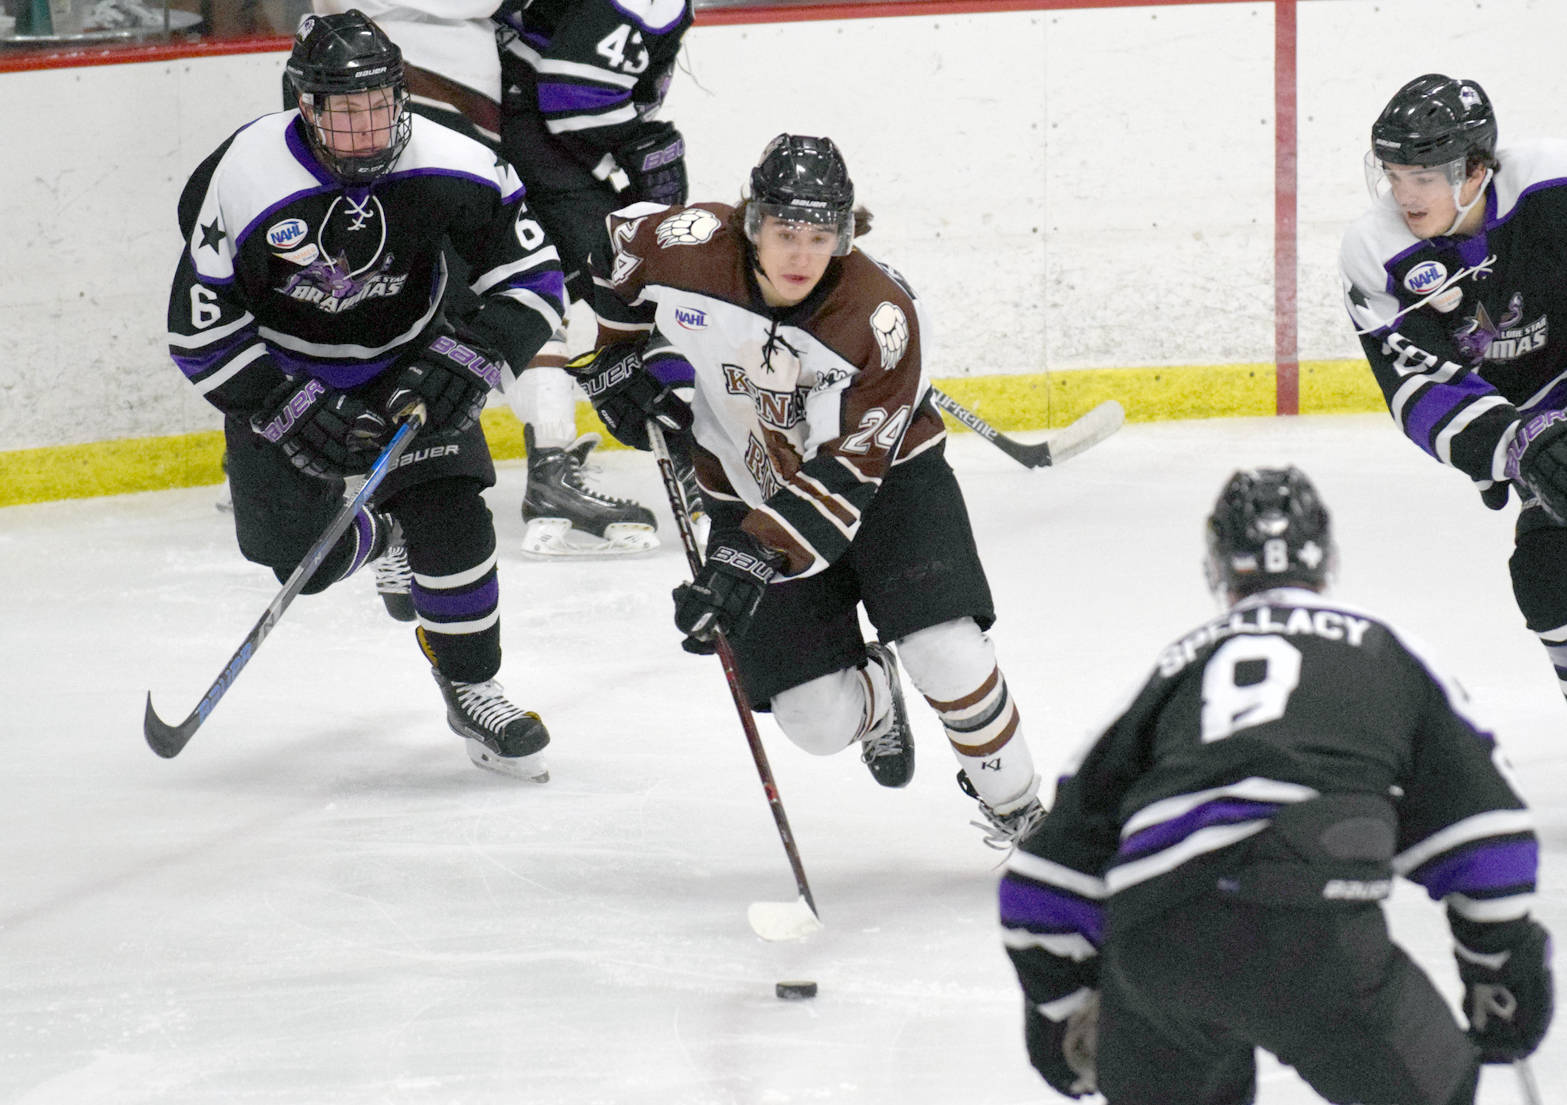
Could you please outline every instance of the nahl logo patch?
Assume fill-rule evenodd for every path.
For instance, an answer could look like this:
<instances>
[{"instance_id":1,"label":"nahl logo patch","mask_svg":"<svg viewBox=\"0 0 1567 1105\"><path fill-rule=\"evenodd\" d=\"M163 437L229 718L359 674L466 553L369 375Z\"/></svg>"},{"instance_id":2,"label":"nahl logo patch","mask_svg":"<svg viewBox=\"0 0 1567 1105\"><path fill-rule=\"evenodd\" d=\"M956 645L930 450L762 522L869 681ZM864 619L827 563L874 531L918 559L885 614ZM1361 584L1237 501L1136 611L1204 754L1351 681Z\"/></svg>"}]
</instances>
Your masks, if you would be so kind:
<instances>
[{"instance_id":1,"label":"nahl logo patch","mask_svg":"<svg viewBox=\"0 0 1567 1105\"><path fill-rule=\"evenodd\" d=\"M272 225L266 232L266 240L275 250L290 251L300 245L306 238L309 232L308 225L300 218L288 218Z\"/></svg>"},{"instance_id":2,"label":"nahl logo patch","mask_svg":"<svg viewBox=\"0 0 1567 1105\"><path fill-rule=\"evenodd\" d=\"M1406 289L1413 293L1424 294L1435 290L1447 279L1448 271L1440 262L1429 260L1415 266L1406 273L1403 282Z\"/></svg>"}]
</instances>

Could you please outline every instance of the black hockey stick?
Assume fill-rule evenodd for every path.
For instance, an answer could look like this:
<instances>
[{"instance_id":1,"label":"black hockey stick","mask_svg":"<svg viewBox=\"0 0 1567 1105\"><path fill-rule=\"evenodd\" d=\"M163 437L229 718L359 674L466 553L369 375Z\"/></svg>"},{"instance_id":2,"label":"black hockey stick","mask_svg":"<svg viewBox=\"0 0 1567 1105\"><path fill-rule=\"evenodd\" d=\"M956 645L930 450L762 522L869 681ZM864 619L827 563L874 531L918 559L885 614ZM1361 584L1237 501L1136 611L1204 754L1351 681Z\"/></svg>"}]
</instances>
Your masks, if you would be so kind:
<instances>
[{"instance_id":1,"label":"black hockey stick","mask_svg":"<svg viewBox=\"0 0 1567 1105\"><path fill-rule=\"evenodd\" d=\"M149 691L144 716L144 737L154 752L165 758L174 758L184 748L250 660L287 608L309 581L337 541L398 460L424 421L426 414L424 404L420 403L403 414L398 429L369 471L361 488L342 508L288 579L190 715L176 726L169 726L156 714Z\"/></svg>"},{"instance_id":2,"label":"black hockey stick","mask_svg":"<svg viewBox=\"0 0 1567 1105\"><path fill-rule=\"evenodd\" d=\"M749 702L740 682L732 650L722 632L713 639L747 740L800 895L794 902L752 902L748 910L748 920L756 934L767 940L803 939L820 929L822 925ZM652 418L647 422L650 441L693 578L701 570L702 561L679 480L661 428Z\"/></svg>"},{"instance_id":3,"label":"black hockey stick","mask_svg":"<svg viewBox=\"0 0 1567 1105\"><path fill-rule=\"evenodd\" d=\"M1107 400L1083 415L1045 441L1034 445L1025 445L1006 436L942 391L932 386L931 395L934 404L1026 467L1033 468L1050 466L1064 461L1112 435L1124 424L1125 412L1117 400Z\"/></svg>"}]
</instances>

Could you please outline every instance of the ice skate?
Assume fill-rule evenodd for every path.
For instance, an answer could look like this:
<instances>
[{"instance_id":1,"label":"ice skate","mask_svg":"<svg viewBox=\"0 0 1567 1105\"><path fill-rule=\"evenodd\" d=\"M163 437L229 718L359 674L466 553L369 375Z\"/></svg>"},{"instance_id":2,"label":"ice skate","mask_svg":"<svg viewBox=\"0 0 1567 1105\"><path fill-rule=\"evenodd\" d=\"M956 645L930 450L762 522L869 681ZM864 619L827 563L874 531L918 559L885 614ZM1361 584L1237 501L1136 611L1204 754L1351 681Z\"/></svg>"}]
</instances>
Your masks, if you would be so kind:
<instances>
[{"instance_id":1,"label":"ice skate","mask_svg":"<svg viewBox=\"0 0 1567 1105\"><path fill-rule=\"evenodd\" d=\"M400 527L395 527L386 552L372 564L376 589L391 617L400 622L412 622L418 619L411 595L411 588L413 577Z\"/></svg>"},{"instance_id":2,"label":"ice skate","mask_svg":"<svg viewBox=\"0 0 1567 1105\"><path fill-rule=\"evenodd\" d=\"M581 468L588 454L600 441L598 434L584 434L566 448L535 447L531 424L524 427L528 467L528 480L521 513L526 524L522 546L523 554L532 557L589 557L638 554L658 548L652 511L632 501L609 496L585 485Z\"/></svg>"},{"instance_id":3,"label":"ice skate","mask_svg":"<svg viewBox=\"0 0 1567 1105\"><path fill-rule=\"evenodd\" d=\"M899 667L891 649L878 642L866 644L869 661L881 666L886 675L893 701L881 720L861 741L861 759L879 785L891 788L901 788L909 783L914 773L915 751L912 732L909 724L899 676Z\"/></svg>"},{"instance_id":4,"label":"ice skate","mask_svg":"<svg viewBox=\"0 0 1567 1105\"><path fill-rule=\"evenodd\" d=\"M960 770L957 775L958 784L965 794L975 799L985 820L970 822L985 834L984 843L991 848L1009 852L1038 826L1047 812L1037 797L1038 779L1019 799L1000 808L993 807L979 796L965 770Z\"/></svg>"},{"instance_id":5,"label":"ice skate","mask_svg":"<svg viewBox=\"0 0 1567 1105\"><path fill-rule=\"evenodd\" d=\"M694 466L688 455L678 452L671 456L694 537L700 550L704 551L710 529L710 520L707 514L700 485L696 477Z\"/></svg>"},{"instance_id":6,"label":"ice skate","mask_svg":"<svg viewBox=\"0 0 1567 1105\"><path fill-rule=\"evenodd\" d=\"M452 730L464 738L469 757L477 767L539 783L548 782L549 774L541 754L551 738L537 713L522 710L507 699L500 684L494 680L475 683L451 681L432 669L432 673L447 704L447 721Z\"/></svg>"}]
</instances>

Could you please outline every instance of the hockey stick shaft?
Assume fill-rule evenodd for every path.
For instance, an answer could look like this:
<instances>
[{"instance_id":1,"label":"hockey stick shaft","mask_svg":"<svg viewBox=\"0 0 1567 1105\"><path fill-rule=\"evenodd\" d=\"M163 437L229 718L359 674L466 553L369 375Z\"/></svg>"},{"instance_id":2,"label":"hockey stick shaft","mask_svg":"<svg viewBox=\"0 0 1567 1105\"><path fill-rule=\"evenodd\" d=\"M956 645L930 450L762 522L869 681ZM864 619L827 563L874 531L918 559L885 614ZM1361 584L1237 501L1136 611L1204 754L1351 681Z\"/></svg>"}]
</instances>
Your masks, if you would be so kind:
<instances>
[{"instance_id":1,"label":"hockey stick shaft","mask_svg":"<svg viewBox=\"0 0 1567 1105\"><path fill-rule=\"evenodd\" d=\"M396 432L373 465L359 490L342 508L293 572L191 713L178 725L170 726L156 714L149 691L144 716L144 736L153 751L163 758L173 758L185 747L250 660L287 608L308 583L328 554L401 456L423 423L426 413L421 404L404 416Z\"/></svg>"},{"instance_id":2,"label":"hockey stick shaft","mask_svg":"<svg viewBox=\"0 0 1567 1105\"><path fill-rule=\"evenodd\" d=\"M1543 1105L1543 1099L1531 1065L1525 1057L1513 1061L1512 1065L1517 1075L1526 1105Z\"/></svg>"},{"instance_id":3,"label":"hockey stick shaft","mask_svg":"<svg viewBox=\"0 0 1567 1105\"><path fill-rule=\"evenodd\" d=\"M1004 435L979 416L939 389L932 387L931 396L934 404L1018 462L1029 468L1050 466L1064 461L1112 435L1124 424L1125 411L1116 400L1106 400L1043 442L1027 446Z\"/></svg>"},{"instance_id":4,"label":"hockey stick shaft","mask_svg":"<svg viewBox=\"0 0 1567 1105\"><path fill-rule=\"evenodd\" d=\"M740 681L732 649L723 634L719 633L713 638L736 709L800 895L814 917L819 915L767 756L756 725L751 705ZM678 477L661 427L651 418L648 423L649 438L693 578L700 572L702 561Z\"/></svg>"}]
</instances>

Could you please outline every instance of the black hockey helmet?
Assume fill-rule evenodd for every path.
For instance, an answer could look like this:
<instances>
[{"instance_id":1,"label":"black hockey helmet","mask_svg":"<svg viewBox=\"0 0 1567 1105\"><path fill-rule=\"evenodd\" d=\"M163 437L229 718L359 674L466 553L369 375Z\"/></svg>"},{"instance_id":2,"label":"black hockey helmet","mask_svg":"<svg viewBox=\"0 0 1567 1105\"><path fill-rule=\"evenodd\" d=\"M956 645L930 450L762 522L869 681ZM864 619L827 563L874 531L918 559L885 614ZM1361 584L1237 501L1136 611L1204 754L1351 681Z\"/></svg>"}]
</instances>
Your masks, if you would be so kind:
<instances>
[{"instance_id":1,"label":"black hockey helmet","mask_svg":"<svg viewBox=\"0 0 1567 1105\"><path fill-rule=\"evenodd\" d=\"M809 223L836 229L838 237L834 254L840 256L850 252L855 231L854 188L843 156L830 138L789 135L780 134L768 144L750 175L750 193L747 204L745 225L747 237L755 244L763 217L772 216L790 222Z\"/></svg>"},{"instance_id":2,"label":"black hockey helmet","mask_svg":"<svg viewBox=\"0 0 1567 1105\"><path fill-rule=\"evenodd\" d=\"M1334 568L1336 557L1328 513L1310 480L1297 467L1248 469L1235 472L1223 488L1207 522L1207 550L1206 573L1209 586L1223 598L1286 585L1322 588Z\"/></svg>"},{"instance_id":3,"label":"black hockey helmet","mask_svg":"<svg viewBox=\"0 0 1567 1105\"><path fill-rule=\"evenodd\" d=\"M411 136L411 117L407 109L408 94L401 50L377 25L355 8L342 13L302 17L285 70L307 116L307 131L314 151L323 164L344 183L369 183L391 169ZM385 145L369 153L334 153L322 119L327 97L380 90L390 89L393 112Z\"/></svg>"},{"instance_id":4,"label":"black hockey helmet","mask_svg":"<svg viewBox=\"0 0 1567 1105\"><path fill-rule=\"evenodd\" d=\"M1371 128L1371 153L1379 162L1415 166L1434 166L1462 160L1467 168L1478 160L1488 165L1493 163L1498 131L1495 113L1488 98L1478 82L1429 73L1405 84L1389 101Z\"/></svg>"}]
</instances>

